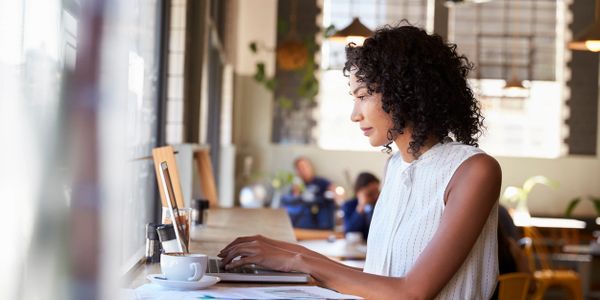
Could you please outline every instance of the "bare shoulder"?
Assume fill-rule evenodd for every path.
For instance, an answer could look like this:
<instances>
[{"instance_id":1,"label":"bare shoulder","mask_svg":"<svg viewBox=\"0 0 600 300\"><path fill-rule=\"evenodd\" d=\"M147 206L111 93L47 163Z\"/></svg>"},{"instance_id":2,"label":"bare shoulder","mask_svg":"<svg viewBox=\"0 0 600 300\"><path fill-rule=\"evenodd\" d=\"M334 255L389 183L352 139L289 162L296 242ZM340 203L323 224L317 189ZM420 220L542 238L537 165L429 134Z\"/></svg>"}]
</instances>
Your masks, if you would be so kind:
<instances>
[{"instance_id":1,"label":"bare shoulder","mask_svg":"<svg viewBox=\"0 0 600 300\"><path fill-rule=\"evenodd\" d=\"M500 165L495 158L484 153L472 156L463 162L458 168L449 183L446 192L447 198L453 191L455 195L465 196L474 192L480 195L487 195L489 199L495 201L499 195L499 192L502 180L502 173Z\"/></svg>"},{"instance_id":2,"label":"bare shoulder","mask_svg":"<svg viewBox=\"0 0 600 300\"><path fill-rule=\"evenodd\" d=\"M462 163L457 170L457 172L466 173L465 175L470 174L475 175L479 177L494 178L501 180L501 169L500 165L496 159L484 153L481 154L473 155Z\"/></svg>"}]
</instances>

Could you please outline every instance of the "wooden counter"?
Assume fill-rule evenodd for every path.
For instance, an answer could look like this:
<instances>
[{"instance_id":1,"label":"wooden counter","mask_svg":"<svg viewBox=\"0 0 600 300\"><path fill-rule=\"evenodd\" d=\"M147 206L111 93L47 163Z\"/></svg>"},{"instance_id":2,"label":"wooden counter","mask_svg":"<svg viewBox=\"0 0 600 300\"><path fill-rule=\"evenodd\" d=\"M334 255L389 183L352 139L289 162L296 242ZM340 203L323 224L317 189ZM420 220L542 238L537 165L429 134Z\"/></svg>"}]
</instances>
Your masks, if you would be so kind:
<instances>
[{"instance_id":1,"label":"wooden counter","mask_svg":"<svg viewBox=\"0 0 600 300\"><path fill-rule=\"evenodd\" d=\"M221 209L208 209L207 225L192 228L190 248L190 252L207 254L212 257L216 256L223 248L237 237L260 234L270 238L291 242L295 242L295 235L287 213L284 209L263 209L221 208ZM125 279L125 285L132 289L149 282L146 278L146 275L160 273L160 264L142 264L132 271L130 276ZM239 286L255 286L258 284L222 283L218 285Z\"/></svg>"}]
</instances>

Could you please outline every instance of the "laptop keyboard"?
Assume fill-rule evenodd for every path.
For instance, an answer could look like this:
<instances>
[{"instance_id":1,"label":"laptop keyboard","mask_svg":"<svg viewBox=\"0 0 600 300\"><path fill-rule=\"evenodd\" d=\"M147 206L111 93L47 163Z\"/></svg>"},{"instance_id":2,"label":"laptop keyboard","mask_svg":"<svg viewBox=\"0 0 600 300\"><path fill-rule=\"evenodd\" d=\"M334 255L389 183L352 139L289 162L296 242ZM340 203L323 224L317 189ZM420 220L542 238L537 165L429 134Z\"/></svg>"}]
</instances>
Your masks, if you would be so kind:
<instances>
[{"instance_id":1,"label":"laptop keyboard","mask_svg":"<svg viewBox=\"0 0 600 300\"><path fill-rule=\"evenodd\" d=\"M208 270L206 272L215 274L220 273L232 273L253 274L257 274L258 270L254 268L250 267L240 267L228 270L225 270L223 265L221 264L221 260L217 259L209 259Z\"/></svg>"}]
</instances>

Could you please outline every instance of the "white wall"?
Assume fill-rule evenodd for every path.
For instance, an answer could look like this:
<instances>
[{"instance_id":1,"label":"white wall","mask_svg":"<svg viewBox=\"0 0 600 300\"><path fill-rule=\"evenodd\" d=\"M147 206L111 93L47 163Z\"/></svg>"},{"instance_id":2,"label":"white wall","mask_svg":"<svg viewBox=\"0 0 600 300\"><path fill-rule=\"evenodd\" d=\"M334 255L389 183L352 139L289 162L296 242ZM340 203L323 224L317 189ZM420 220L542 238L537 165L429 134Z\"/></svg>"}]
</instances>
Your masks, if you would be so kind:
<instances>
[{"instance_id":1,"label":"white wall","mask_svg":"<svg viewBox=\"0 0 600 300\"><path fill-rule=\"evenodd\" d=\"M235 57L236 66L235 64L236 73L242 75L252 75L255 71L255 65L257 61L264 61L266 64L266 71L269 77L274 74L275 67L274 52L261 49L255 54L249 50L249 45L252 41L256 41L260 48L274 49L276 44L276 36L277 0L235 0L238 14L237 23L237 37L236 42L238 47Z\"/></svg>"},{"instance_id":2,"label":"white wall","mask_svg":"<svg viewBox=\"0 0 600 300\"><path fill-rule=\"evenodd\" d=\"M261 0L259 1L240 1L241 5L260 7L260 9L241 8L239 32L238 57L236 72L236 132L234 140L239 150L238 155L252 155L255 160L255 170L271 173L281 170L292 170L292 161L299 155L307 156L313 161L319 174L345 186L344 170L348 169L353 177L360 171L370 171L381 177L387 156L378 152L363 152L323 150L315 146L301 146L275 145L270 143L273 97L265 89L254 82L250 75L254 72L254 61L247 46L250 40L260 38L274 46L276 9L276 0ZM556 159L545 159L497 157L503 169L503 188L508 185L521 185L529 176L544 175L559 182L561 186L555 190L542 186L536 187L530 195L529 206L533 214L561 215L570 199L574 197L591 195L600 196L600 158L596 157L567 157ZM590 203L586 201L576 209L575 215L593 215L594 211ZM263 59L268 59L270 66L274 66L274 54L263 53ZM597 127L600 133L600 126L590 124Z\"/></svg>"}]
</instances>

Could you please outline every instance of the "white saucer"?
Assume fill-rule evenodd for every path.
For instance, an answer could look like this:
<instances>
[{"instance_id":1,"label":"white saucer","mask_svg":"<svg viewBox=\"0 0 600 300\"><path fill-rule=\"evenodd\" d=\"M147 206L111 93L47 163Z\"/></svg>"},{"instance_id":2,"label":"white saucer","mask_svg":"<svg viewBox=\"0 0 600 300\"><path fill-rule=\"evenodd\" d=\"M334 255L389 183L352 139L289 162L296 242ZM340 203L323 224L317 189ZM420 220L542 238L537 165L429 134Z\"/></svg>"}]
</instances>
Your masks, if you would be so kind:
<instances>
[{"instance_id":1,"label":"white saucer","mask_svg":"<svg viewBox=\"0 0 600 300\"><path fill-rule=\"evenodd\" d=\"M163 274L151 274L146 277L151 281L151 282L166 288L172 289L187 290L192 290L203 289L213 285L220 281L220 277L205 275L198 281L181 281L169 280L165 278Z\"/></svg>"}]
</instances>

